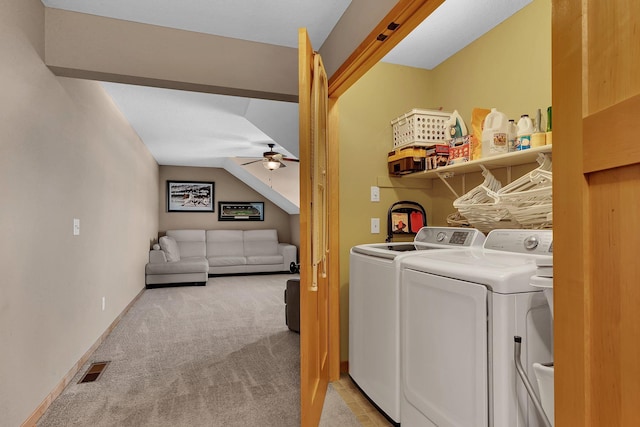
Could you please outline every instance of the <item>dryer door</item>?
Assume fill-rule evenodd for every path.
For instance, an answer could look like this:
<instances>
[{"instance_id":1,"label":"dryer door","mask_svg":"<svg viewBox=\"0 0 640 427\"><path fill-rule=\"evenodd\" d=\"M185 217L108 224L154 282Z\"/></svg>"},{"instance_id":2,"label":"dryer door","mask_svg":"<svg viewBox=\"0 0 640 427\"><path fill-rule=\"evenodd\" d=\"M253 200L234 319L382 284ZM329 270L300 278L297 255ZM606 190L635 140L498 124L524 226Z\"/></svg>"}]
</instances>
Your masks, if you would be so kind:
<instances>
[{"instance_id":1,"label":"dryer door","mask_svg":"<svg viewBox=\"0 0 640 427\"><path fill-rule=\"evenodd\" d=\"M420 426L488 426L487 309L487 290L484 286L407 269L403 269L401 287L401 332L402 384L403 394L401 407L402 423Z\"/></svg>"}]
</instances>

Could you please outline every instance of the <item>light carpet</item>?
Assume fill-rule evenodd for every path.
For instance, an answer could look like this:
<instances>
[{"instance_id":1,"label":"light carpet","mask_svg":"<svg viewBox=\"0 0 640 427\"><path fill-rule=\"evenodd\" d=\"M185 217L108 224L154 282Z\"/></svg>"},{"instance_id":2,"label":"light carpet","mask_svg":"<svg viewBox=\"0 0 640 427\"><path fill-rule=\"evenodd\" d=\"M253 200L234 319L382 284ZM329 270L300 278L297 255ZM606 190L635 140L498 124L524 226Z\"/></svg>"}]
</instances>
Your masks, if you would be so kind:
<instances>
[{"instance_id":1,"label":"light carpet","mask_svg":"<svg viewBox=\"0 0 640 427\"><path fill-rule=\"evenodd\" d=\"M65 426L300 426L299 371L299 335L286 328L283 295L287 280L296 276L285 274L267 275L211 277L205 287L175 287L146 290L59 397L55 400L39 422L38 427ZM329 386L321 426L359 426L358 421L333 388ZM93 383L77 384L90 363L110 361L101 378Z\"/></svg>"}]
</instances>

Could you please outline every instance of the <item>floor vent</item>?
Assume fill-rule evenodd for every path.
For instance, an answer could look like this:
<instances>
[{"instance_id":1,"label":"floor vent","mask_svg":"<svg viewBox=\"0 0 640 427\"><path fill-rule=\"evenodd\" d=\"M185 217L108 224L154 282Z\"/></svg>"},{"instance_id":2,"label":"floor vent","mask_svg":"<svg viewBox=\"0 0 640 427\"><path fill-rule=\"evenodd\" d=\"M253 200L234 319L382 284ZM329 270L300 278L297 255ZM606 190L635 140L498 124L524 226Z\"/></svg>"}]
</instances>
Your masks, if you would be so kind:
<instances>
[{"instance_id":1,"label":"floor vent","mask_svg":"<svg viewBox=\"0 0 640 427\"><path fill-rule=\"evenodd\" d=\"M83 376L78 383L94 382L98 380L105 369L110 362L97 362L92 364L87 371Z\"/></svg>"}]
</instances>

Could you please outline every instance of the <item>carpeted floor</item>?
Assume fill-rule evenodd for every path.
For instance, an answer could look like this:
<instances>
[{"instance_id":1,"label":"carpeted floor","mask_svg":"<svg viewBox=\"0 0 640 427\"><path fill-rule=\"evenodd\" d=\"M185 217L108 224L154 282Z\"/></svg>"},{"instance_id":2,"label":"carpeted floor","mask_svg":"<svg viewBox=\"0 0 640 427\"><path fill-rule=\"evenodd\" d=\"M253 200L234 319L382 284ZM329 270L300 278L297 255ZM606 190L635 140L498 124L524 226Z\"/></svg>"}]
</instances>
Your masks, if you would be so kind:
<instances>
[{"instance_id":1,"label":"carpeted floor","mask_svg":"<svg viewBox=\"0 0 640 427\"><path fill-rule=\"evenodd\" d=\"M299 336L285 326L283 293L290 274L245 276L211 277L206 287L176 287L146 290L70 384L53 403L38 423L39 427L62 426L271 426L300 426L299 397ZM331 386L328 391L321 426L359 426L358 420ZM76 384L91 362L110 361L102 376L94 383Z\"/></svg>"}]
</instances>

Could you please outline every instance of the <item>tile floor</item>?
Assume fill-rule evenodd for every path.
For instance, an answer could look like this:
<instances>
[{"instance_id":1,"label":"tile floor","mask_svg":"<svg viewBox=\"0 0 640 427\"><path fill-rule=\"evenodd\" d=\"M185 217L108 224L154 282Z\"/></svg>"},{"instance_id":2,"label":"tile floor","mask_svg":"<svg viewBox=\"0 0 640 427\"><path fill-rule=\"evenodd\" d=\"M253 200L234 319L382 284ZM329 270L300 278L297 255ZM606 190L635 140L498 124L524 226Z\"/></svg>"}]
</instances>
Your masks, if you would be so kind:
<instances>
[{"instance_id":1,"label":"tile floor","mask_svg":"<svg viewBox=\"0 0 640 427\"><path fill-rule=\"evenodd\" d=\"M367 399L360 391L347 374L343 373L338 381L333 382L332 385L348 406L355 415L363 427L368 427L393 426Z\"/></svg>"}]
</instances>

